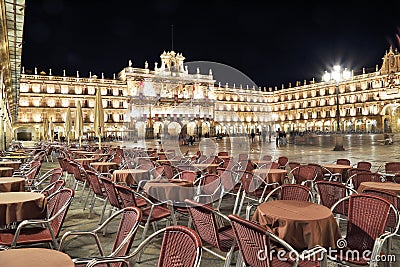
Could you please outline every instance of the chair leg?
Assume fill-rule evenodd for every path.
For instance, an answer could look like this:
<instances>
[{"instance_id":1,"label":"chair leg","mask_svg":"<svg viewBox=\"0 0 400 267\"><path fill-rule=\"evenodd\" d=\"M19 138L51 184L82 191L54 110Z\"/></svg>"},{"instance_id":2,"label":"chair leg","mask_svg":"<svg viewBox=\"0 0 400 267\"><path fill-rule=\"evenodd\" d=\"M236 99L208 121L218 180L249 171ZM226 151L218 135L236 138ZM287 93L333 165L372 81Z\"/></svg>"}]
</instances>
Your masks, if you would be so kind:
<instances>
[{"instance_id":1,"label":"chair leg","mask_svg":"<svg viewBox=\"0 0 400 267\"><path fill-rule=\"evenodd\" d=\"M226 256L224 267L229 267L231 263L232 258L234 251L235 246L233 245L229 251Z\"/></svg>"},{"instance_id":2,"label":"chair leg","mask_svg":"<svg viewBox=\"0 0 400 267\"><path fill-rule=\"evenodd\" d=\"M82 201L84 193L86 186L86 179L83 184L82 189L81 195L79 201L80 203Z\"/></svg>"},{"instance_id":3,"label":"chair leg","mask_svg":"<svg viewBox=\"0 0 400 267\"><path fill-rule=\"evenodd\" d=\"M108 198L106 198L104 202L101 215L99 221L99 226L103 221L103 219L106 208L106 206L108 202Z\"/></svg>"},{"instance_id":4,"label":"chair leg","mask_svg":"<svg viewBox=\"0 0 400 267\"><path fill-rule=\"evenodd\" d=\"M88 193L86 197L83 209L84 211L86 208L87 204L90 194L92 191L89 187Z\"/></svg>"},{"instance_id":5,"label":"chair leg","mask_svg":"<svg viewBox=\"0 0 400 267\"><path fill-rule=\"evenodd\" d=\"M96 199L96 195L94 193L91 200L90 208L88 218L89 220L93 211Z\"/></svg>"}]
</instances>

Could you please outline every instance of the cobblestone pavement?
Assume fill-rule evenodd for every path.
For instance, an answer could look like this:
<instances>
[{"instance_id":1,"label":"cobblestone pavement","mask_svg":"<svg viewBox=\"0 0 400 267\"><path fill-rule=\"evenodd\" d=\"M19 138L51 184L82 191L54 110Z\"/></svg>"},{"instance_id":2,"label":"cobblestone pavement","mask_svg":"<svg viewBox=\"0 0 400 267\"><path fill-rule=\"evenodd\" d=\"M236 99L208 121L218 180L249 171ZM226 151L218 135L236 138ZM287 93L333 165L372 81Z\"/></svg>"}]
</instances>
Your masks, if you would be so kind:
<instances>
[{"instance_id":1,"label":"cobblestone pavement","mask_svg":"<svg viewBox=\"0 0 400 267\"><path fill-rule=\"evenodd\" d=\"M276 158L280 156L287 156L289 160L306 163L310 162L329 163L339 158L350 158L352 165L360 161L369 161L373 163L373 169L377 168L386 161L400 161L399 146L395 136L393 145L383 145L382 141L383 135L344 135L344 141L345 152L332 151L334 144L334 138L329 136L309 136L305 138L297 138L296 144L290 143L276 148L274 137L270 142L263 143L258 140L250 144L248 139L239 137L225 138L221 140L209 139L203 139L192 146L180 146L181 153L194 153L199 149L207 153L212 153L220 151L228 151L232 156L244 152L248 152L251 158L257 158L261 155L269 154ZM82 210L87 190L85 190L83 200L79 201L83 189L79 187L72 205L67 215L61 234L68 230L77 230L92 229L98 226L98 221L102 203L98 202L95 210L96 214L88 220L88 209ZM86 238L77 242L69 242L67 250L72 257L96 255L96 247L92 241ZM160 144L158 140L114 143L112 144L128 147L140 146L145 147L155 147L167 149L171 147L178 148L178 142L167 140L161 140ZM146 249L143 255L143 262L135 266L156 266L156 260L159 254L160 241L157 241ZM118 226L115 224L107 228L107 235L101 237L106 253L111 249L114 235ZM223 266L223 261L204 251L201 266ZM393 241L393 249L391 253L396 256L398 260L387 265L381 262L379 266L400 266L400 243L398 239ZM226 198L221 209L223 213L229 214L233 204L233 198ZM43 170L58 167L57 162L43 164ZM142 231L140 228L133 244L133 249L139 242ZM186 218L180 217L179 224L187 224ZM332 262L328 266L336 266Z\"/></svg>"}]
</instances>

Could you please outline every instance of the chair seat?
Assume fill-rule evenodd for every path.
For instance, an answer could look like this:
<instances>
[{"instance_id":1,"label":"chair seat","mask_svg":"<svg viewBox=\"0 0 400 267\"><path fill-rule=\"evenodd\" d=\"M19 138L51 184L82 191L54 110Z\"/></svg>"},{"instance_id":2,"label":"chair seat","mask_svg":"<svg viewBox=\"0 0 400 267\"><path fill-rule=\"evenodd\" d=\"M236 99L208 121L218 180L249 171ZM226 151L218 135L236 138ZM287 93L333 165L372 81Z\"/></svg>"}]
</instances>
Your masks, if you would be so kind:
<instances>
[{"instance_id":1,"label":"chair seat","mask_svg":"<svg viewBox=\"0 0 400 267\"><path fill-rule=\"evenodd\" d=\"M150 222L153 222L170 216L171 214L171 213L170 209L163 207L159 206L155 206L157 207L154 207L152 212ZM151 207L149 207L142 209L142 211L143 217L142 222L146 222L150 213Z\"/></svg>"},{"instance_id":2,"label":"chair seat","mask_svg":"<svg viewBox=\"0 0 400 267\"><path fill-rule=\"evenodd\" d=\"M135 198L137 207L141 207L140 208L145 206L147 205L147 201L145 199L138 197Z\"/></svg>"},{"instance_id":3,"label":"chair seat","mask_svg":"<svg viewBox=\"0 0 400 267\"><path fill-rule=\"evenodd\" d=\"M220 227L222 228L218 229L218 233L220 241L220 250L224 252L228 252L231 249L232 245L235 241L235 237L232 226L228 225L229 226ZM238 248L236 245L235 250L239 249Z\"/></svg>"},{"instance_id":4,"label":"chair seat","mask_svg":"<svg viewBox=\"0 0 400 267\"><path fill-rule=\"evenodd\" d=\"M34 228L23 228L19 235L17 242L17 244L28 244L42 242L51 242L52 240L51 234L48 228L32 227ZM0 245L3 245L10 246L13 240L15 231L11 230L4 230L0 231Z\"/></svg>"}]
</instances>

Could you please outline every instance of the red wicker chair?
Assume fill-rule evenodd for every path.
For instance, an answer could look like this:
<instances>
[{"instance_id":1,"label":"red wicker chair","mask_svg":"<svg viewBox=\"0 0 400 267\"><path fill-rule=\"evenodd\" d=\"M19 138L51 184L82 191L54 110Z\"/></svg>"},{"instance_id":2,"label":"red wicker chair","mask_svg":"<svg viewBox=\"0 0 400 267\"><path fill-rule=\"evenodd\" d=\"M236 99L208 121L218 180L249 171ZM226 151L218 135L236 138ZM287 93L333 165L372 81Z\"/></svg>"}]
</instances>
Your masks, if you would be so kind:
<instances>
[{"instance_id":1,"label":"red wicker chair","mask_svg":"<svg viewBox=\"0 0 400 267\"><path fill-rule=\"evenodd\" d=\"M333 205L341 199L352 194L358 194L355 190L339 182L333 181L317 181L315 184L315 188L317 193L318 199L318 203L327 207L330 209ZM333 212L338 221L342 216L347 216L348 206L348 202L343 202L337 206Z\"/></svg>"},{"instance_id":2,"label":"red wicker chair","mask_svg":"<svg viewBox=\"0 0 400 267\"><path fill-rule=\"evenodd\" d=\"M313 201L313 198L312 193L310 188L306 186L297 184L284 184L274 189L266 196L264 201L267 201L272 198L276 198L282 200L287 200L308 201Z\"/></svg>"},{"instance_id":3,"label":"red wicker chair","mask_svg":"<svg viewBox=\"0 0 400 267\"><path fill-rule=\"evenodd\" d=\"M118 197L118 194L115 188L115 183L110 179L106 177L100 176L99 178L101 181L105 190L105 192L107 196L108 201L111 207L110 208L108 217L110 217L113 211L115 211L121 209L122 207L121 203Z\"/></svg>"},{"instance_id":4,"label":"red wicker chair","mask_svg":"<svg viewBox=\"0 0 400 267\"><path fill-rule=\"evenodd\" d=\"M277 161L279 165L279 168L282 169L286 169L287 166L289 161L288 157L284 156L280 156Z\"/></svg>"},{"instance_id":5,"label":"red wicker chair","mask_svg":"<svg viewBox=\"0 0 400 267\"><path fill-rule=\"evenodd\" d=\"M202 243L198 234L193 230L187 227L175 225L177 226L169 226L154 233L141 243L139 245L132 253L127 256L97 258L92 260L86 267L104 266L106 264L125 263L125 266L129 266L130 261L134 261L138 254L140 254L147 245L163 233L163 235L160 254L157 265L159 267L198 267L200 266L202 251Z\"/></svg>"},{"instance_id":6,"label":"red wicker chair","mask_svg":"<svg viewBox=\"0 0 400 267\"><path fill-rule=\"evenodd\" d=\"M287 243L275 235L267 229L255 223L235 215L229 215L234 232L245 266L264 267L288 267L297 266L301 267L305 266L310 267L317 267L322 266L320 262L303 259L311 259L314 254L316 259L317 256L325 260L326 249L319 246L314 247L311 251L313 253L302 253L301 255ZM282 253L282 249L286 250L284 255L291 255L282 259L283 253L277 254L276 246L272 244L277 244ZM281 258L277 256L281 254Z\"/></svg>"},{"instance_id":7,"label":"red wicker chair","mask_svg":"<svg viewBox=\"0 0 400 267\"><path fill-rule=\"evenodd\" d=\"M185 202L189 208L189 212L194 226L197 232L203 241L214 248L219 250L225 254L218 253L209 248L203 247L203 249L215 256L225 261L225 267L230 266L231 259L234 252L238 248L235 244L235 238L230 221L227 217L212 208L212 205L204 204L191 200L186 199ZM221 220L225 218L226 224Z\"/></svg>"},{"instance_id":8,"label":"red wicker chair","mask_svg":"<svg viewBox=\"0 0 400 267\"><path fill-rule=\"evenodd\" d=\"M360 163L359 161L355 167L358 169L363 170L369 170L367 171L371 170L372 164L371 162L364 161L360 161Z\"/></svg>"},{"instance_id":9,"label":"red wicker chair","mask_svg":"<svg viewBox=\"0 0 400 267\"><path fill-rule=\"evenodd\" d=\"M351 165L351 163L349 159L340 158L336 160L336 164L343 165Z\"/></svg>"},{"instance_id":10,"label":"red wicker chair","mask_svg":"<svg viewBox=\"0 0 400 267\"><path fill-rule=\"evenodd\" d=\"M74 196L74 190L67 188L63 188L56 194L51 197L48 202L48 219L26 220L19 224L16 230L4 230L0 231L0 245L5 246L9 246L13 248L20 245L27 245L41 243L51 243L53 248L57 248L58 246L57 238L59 235L64 220Z\"/></svg>"},{"instance_id":11,"label":"red wicker chair","mask_svg":"<svg viewBox=\"0 0 400 267\"><path fill-rule=\"evenodd\" d=\"M391 203L382 197L368 194L354 194L342 199L332 206L331 210L335 210L336 206L341 204L344 201L348 201L347 227L346 234L343 238L345 246L339 248L337 253L328 255L330 260L344 264L348 264L377 266L376 258L378 259L385 241L395 235L395 232L389 232L385 231L391 210L395 216L396 232L399 227L399 216L397 211ZM345 253L349 250L356 253Z\"/></svg>"},{"instance_id":12,"label":"red wicker chair","mask_svg":"<svg viewBox=\"0 0 400 267\"><path fill-rule=\"evenodd\" d=\"M108 202L108 198L103 185L99 178L99 174L97 172L90 170L86 170L86 177L89 185L89 189L90 189L86 198L84 206L84 211L86 208L87 202L89 198L91 192L93 192L92 199L91 197L90 204L90 208L88 216L88 220L90 218L94 208L96 199L103 201L102 213L101 213L99 221L99 225L103 221L104 213Z\"/></svg>"},{"instance_id":13,"label":"red wicker chair","mask_svg":"<svg viewBox=\"0 0 400 267\"><path fill-rule=\"evenodd\" d=\"M119 225L113 246L112 251L108 257L113 257L124 256L128 254L132 245L134 239L140 222L142 218L142 213L140 209L135 207L127 207L115 213L101 225L95 229L88 231L68 231L61 238L59 250L61 251L65 251L65 245L70 239L81 237L88 238L93 237L97 245L99 256L105 256L103 248L98 234L112 221L118 216L120 219ZM74 258L73 260L76 266L86 266L87 263L93 259L93 257L86 257L82 258ZM113 267L122 266L121 262L109 265Z\"/></svg>"},{"instance_id":14,"label":"red wicker chair","mask_svg":"<svg viewBox=\"0 0 400 267\"><path fill-rule=\"evenodd\" d=\"M133 206L140 207L143 215L142 219L139 226L143 228L142 236L141 241L145 239L150 224L152 224L162 220L171 219L175 225L176 223L175 217L172 208L172 202L170 201L159 202L155 203L146 197L138 193L131 188L127 186L115 184L115 189L121 201L121 205L124 207ZM164 207L166 203L171 208ZM167 224L169 224L171 220L167 220ZM140 253L137 257L140 258ZM144 199L145 203L142 203Z\"/></svg>"},{"instance_id":15,"label":"red wicker chair","mask_svg":"<svg viewBox=\"0 0 400 267\"><path fill-rule=\"evenodd\" d=\"M384 182L385 180L386 179L382 176L380 174L366 171L360 171L362 172L358 172L353 175L348 179L346 184L347 186L352 188L357 191L359 186L362 182Z\"/></svg>"}]
</instances>

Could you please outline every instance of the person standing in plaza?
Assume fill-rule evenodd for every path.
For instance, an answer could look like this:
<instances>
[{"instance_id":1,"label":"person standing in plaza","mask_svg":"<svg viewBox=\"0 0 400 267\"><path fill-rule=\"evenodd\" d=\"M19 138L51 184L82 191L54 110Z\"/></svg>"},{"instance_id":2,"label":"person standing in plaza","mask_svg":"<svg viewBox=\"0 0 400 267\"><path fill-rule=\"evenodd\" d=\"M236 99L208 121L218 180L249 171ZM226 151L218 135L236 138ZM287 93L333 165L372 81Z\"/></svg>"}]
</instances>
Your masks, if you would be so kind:
<instances>
[{"instance_id":1,"label":"person standing in plaza","mask_svg":"<svg viewBox=\"0 0 400 267\"><path fill-rule=\"evenodd\" d=\"M280 138L281 134L279 127L276 133L276 137L275 142L276 140L276 146L279 147Z\"/></svg>"}]
</instances>

